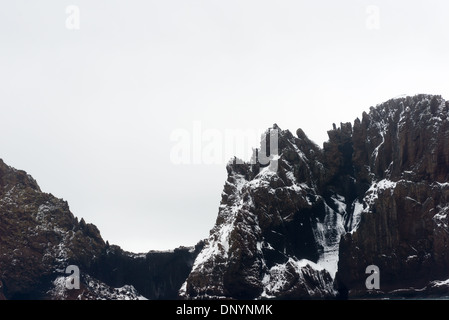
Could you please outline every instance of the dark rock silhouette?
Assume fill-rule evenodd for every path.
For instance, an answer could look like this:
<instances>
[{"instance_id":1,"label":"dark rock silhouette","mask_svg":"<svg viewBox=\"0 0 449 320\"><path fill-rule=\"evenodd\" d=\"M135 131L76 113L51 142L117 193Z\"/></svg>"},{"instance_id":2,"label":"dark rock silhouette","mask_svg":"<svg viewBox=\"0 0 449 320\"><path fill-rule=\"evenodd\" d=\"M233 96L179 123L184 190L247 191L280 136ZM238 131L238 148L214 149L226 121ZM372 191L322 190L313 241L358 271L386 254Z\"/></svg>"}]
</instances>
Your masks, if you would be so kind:
<instances>
[{"instance_id":1,"label":"dark rock silhouette","mask_svg":"<svg viewBox=\"0 0 449 320\"><path fill-rule=\"evenodd\" d=\"M388 291L409 287L423 287L433 280L444 280L449 278L449 260L448 249L449 239L447 218L449 195L449 124L447 120L449 104L438 96L419 95L414 97L391 100L363 114L362 121L356 121L354 125L352 162L354 163L354 178L359 182L357 196L363 207L359 226L356 231L344 235L340 244L340 255L337 280L349 288L353 295L365 294L366 289L362 280L366 278L364 272L367 265L373 264L379 267L381 275L381 290Z\"/></svg>"},{"instance_id":2,"label":"dark rock silhouette","mask_svg":"<svg viewBox=\"0 0 449 320\"><path fill-rule=\"evenodd\" d=\"M439 96L418 95L388 101L370 109L352 123L342 123L328 131L329 140L320 149L300 128L293 134L274 125L261 136L261 141L250 162L231 160L226 167L228 176L224 186L217 218L208 238L191 248L181 247L171 251L137 254L128 252L103 240L97 228L72 214L66 202L40 190L35 180L25 172L10 167L0 160L0 299L270 299L314 299L372 297L439 297L447 295L449 284L449 225L449 103ZM77 265L81 271L80 289L66 290L64 269L69 265ZM380 273L380 290L367 290L365 269L370 265L377 265Z\"/></svg>"},{"instance_id":3,"label":"dark rock silhouette","mask_svg":"<svg viewBox=\"0 0 449 320\"><path fill-rule=\"evenodd\" d=\"M449 124L447 120L449 104L439 96L419 95L387 101L371 109L352 123L342 123L328 132L329 139L321 149L308 139L300 128L296 137L274 125L270 132L277 131L279 136L278 166L274 173L249 164L236 165L231 162L227 167L228 175L216 224L197 259L181 294L187 298L244 298L248 299L269 297L284 298L348 298L374 294L365 287L366 267L372 264L378 266L381 274L381 294L408 288L428 288L424 292L436 292L436 288L447 287L442 281L449 278L448 230L449 194ZM261 149L266 144L262 136ZM337 291L331 291L332 283Z\"/></svg>"},{"instance_id":4,"label":"dark rock silhouette","mask_svg":"<svg viewBox=\"0 0 449 320\"><path fill-rule=\"evenodd\" d=\"M9 167L0 159L0 299L136 299L145 297L151 299L173 299L177 297L177 293L189 272L201 243L195 248L180 248L166 252L151 252L139 255L123 251L117 246L111 246L103 241L99 231L93 224L87 223L83 218L79 221L70 211L67 202L41 191L35 180L25 172ZM81 274L80 289L67 290L64 284L67 275L64 271L68 265L77 265Z\"/></svg>"}]
</instances>

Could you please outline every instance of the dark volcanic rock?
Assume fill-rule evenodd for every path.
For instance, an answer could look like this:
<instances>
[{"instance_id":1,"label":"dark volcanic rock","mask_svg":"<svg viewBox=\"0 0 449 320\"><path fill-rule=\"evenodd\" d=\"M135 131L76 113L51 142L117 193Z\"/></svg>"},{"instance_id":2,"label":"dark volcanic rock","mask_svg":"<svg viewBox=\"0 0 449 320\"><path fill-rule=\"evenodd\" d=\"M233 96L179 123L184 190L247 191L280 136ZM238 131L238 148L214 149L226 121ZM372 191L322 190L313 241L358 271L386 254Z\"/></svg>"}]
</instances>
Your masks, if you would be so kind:
<instances>
[{"instance_id":1,"label":"dark volcanic rock","mask_svg":"<svg viewBox=\"0 0 449 320\"><path fill-rule=\"evenodd\" d=\"M228 178L225 184L216 224L197 259L181 293L182 297L195 299L214 298L252 299L262 297L304 298L333 296L332 278L328 272L315 262L336 259L339 235L343 228L341 215L336 210L335 204L328 205L325 199L317 193L318 185L317 177L325 180L325 173L320 149L299 130L296 138L288 131L282 131L275 124L262 139L260 152L265 152L264 148L266 139L269 135L277 135L278 152L272 154L270 166L262 166L257 163L238 164L232 161L227 165ZM328 229L329 219L333 220L331 229ZM341 228L337 227L339 220Z\"/></svg>"},{"instance_id":2,"label":"dark volcanic rock","mask_svg":"<svg viewBox=\"0 0 449 320\"><path fill-rule=\"evenodd\" d=\"M141 255L126 252L117 247L104 242L97 227L81 219L80 221L71 213L67 202L41 191L35 180L25 172L9 167L0 159L0 299L139 299L144 297L152 299L173 299L177 297L177 292L189 273L195 258L202 246L201 242L194 248L181 248L165 252L151 252ZM76 265L80 271L80 289L67 289L65 269L70 265Z\"/></svg>"},{"instance_id":3,"label":"dark volcanic rock","mask_svg":"<svg viewBox=\"0 0 449 320\"><path fill-rule=\"evenodd\" d=\"M0 280L0 300L4 300L7 298L4 296L3 289L3 284Z\"/></svg>"},{"instance_id":4,"label":"dark volcanic rock","mask_svg":"<svg viewBox=\"0 0 449 320\"><path fill-rule=\"evenodd\" d=\"M340 297L370 294L365 285L367 267L373 264L380 268L382 293L407 288L423 288L433 281L449 278L449 232L448 228L449 160L449 124L447 120L449 104L439 96L419 95L388 101L374 108L352 123L343 123L328 131L329 139L321 149L308 139L301 129L297 129L297 137L275 125L262 138L259 154L264 151L268 135L278 133L278 153L274 153L269 167L248 163L241 164L229 163L227 167L228 174L216 223L185 284L180 293L184 298L244 298L248 299L268 297L289 298L333 297L336 293L331 289L337 267L336 286L340 292Z\"/></svg>"},{"instance_id":5,"label":"dark volcanic rock","mask_svg":"<svg viewBox=\"0 0 449 320\"><path fill-rule=\"evenodd\" d=\"M42 192L36 182L24 172L13 169L0 160L0 261L1 279L5 296L10 299L35 297L39 298L42 293L40 289L45 282L54 275L65 269L66 265L77 265L82 269L88 269L93 261L100 255L104 242L95 226L88 224L81 225L70 211L67 203L49 194Z\"/></svg>"},{"instance_id":6,"label":"dark volcanic rock","mask_svg":"<svg viewBox=\"0 0 449 320\"><path fill-rule=\"evenodd\" d=\"M439 96L420 96L391 100L364 114L363 119L354 130L354 155L355 179L370 183L369 188L359 188L358 198L364 203L359 226L355 231L344 236L340 244L340 255L337 278L340 286L348 288L353 295L363 295L366 291L364 282L366 278L365 269L370 264L379 266L381 279L381 289L387 291L408 287L424 287L429 281L449 278L449 238L447 221L449 185L448 139L449 129L447 120L448 104Z\"/></svg>"},{"instance_id":7,"label":"dark volcanic rock","mask_svg":"<svg viewBox=\"0 0 449 320\"><path fill-rule=\"evenodd\" d=\"M145 297L152 300L157 299L167 300L168 299L177 299L179 289L189 274L195 259L198 253L202 248L203 244L201 242L192 248L183 247L177 248L172 251L151 251L145 254L135 254L124 251L119 246L109 246L97 261L96 265L92 269L92 275L113 287L121 287L125 285L131 285L141 294Z\"/></svg>"},{"instance_id":8,"label":"dark volcanic rock","mask_svg":"<svg viewBox=\"0 0 449 320\"><path fill-rule=\"evenodd\" d=\"M414 297L447 295L449 276L449 127L448 119L449 103L439 96L419 95L412 97L394 99L371 108L352 123L342 123L328 131L329 139L320 149L299 128L295 135L274 125L262 135L260 147L254 153L251 163L234 160L229 162L226 168L228 176L224 186L217 219L208 239L193 248L179 248L169 252L130 253L104 242L96 227L74 217L66 202L42 191L29 175L5 165L0 159L0 298L111 299L174 299L180 297L186 299L313 299L355 297ZM71 263L81 268L81 289L69 291L65 289L63 269ZM380 273L380 290L371 291L366 288L366 267L376 265Z\"/></svg>"}]
</instances>

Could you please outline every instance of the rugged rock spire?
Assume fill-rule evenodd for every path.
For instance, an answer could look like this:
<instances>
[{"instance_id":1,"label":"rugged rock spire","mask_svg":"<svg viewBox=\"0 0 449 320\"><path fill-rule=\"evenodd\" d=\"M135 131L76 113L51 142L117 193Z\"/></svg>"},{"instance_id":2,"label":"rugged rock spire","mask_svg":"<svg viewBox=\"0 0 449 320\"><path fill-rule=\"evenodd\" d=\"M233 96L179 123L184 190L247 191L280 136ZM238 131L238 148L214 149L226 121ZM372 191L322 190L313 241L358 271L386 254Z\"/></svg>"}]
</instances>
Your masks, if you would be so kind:
<instances>
[{"instance_id":1,"label":"rugged rock spire","mask_svg":"<svg viewBox=\"0 0 449 320\"><path fill-rule=\"evenodd\" d=\"M386 292L411 286L432 288L440 284L431 281L449 279L449 255L446 250L449 243L448 217L449 175L449 126L447 118L449 104L439 96L420 95L388 101L374 108L352 123L342 123L328 132L329 139L321 149L308 139L301 129L297 129L297 137L277 127L270 130L278 134L279 152L271 159L277 161L276 170L266 170L255 164L227 164L228 178L224 188L217 221L203 250L198 256L190 274L180 293L185 298L310 298L339 296L333 287L340 291L340 296L354 296L367 294L365 269L372 264L378 266L382 275L381 287Z\"/></svg>"},{"instance_id":2,"label":"rugged rock spire","mask_svg":"<svg viewBox=\"0 0 449 320\"><path fill-rule=\"evenodd\" d=\"M289 131L283 131L277 126L267 131L278 136L278 154L271 154L271 161L276 163L275 169L270 167L261 168L256 164L245 163L241 164L230 162L227 167L228 178L225 184L216 225L211 231L211 235L196 260L189 276L181 291L181 295L187 298L226 298L249 299L269 297L286 298L316 298L336 295L332 285L332 277L335 272L338 250L339 233L343 231L343 224L340 201L337 195L330 193L328 201L317 191L325 178L325 172L319 147L307 138L302 130L298 130L298 137L294 137ZM264 133L261 144L261 150L265 146Z\"/></svg>"},{"instance_id":3,"label":"rugged rock spire","mask_svg":"<svg viewBox=\"0 0 449 320\"><path fill-rule=\"evenodd\" d=\"M173 299L179 296L186 299L206 299L215 298L248 299L273 298L282 299L356 297L367 295L440 295L448 291L449 267L449 103L439 96L417 95L388 101L370 109L352 123L342 123L328 131L329 140L321 148L312 142L300 128L295 135L274 125L261 136L261 143L250 163L234 159L226 165L228 176L224 186L217 220L208 238L193 248L179 248L169 252L130 253L104 242L95 226L73 216L66 202L42 191L31 176L8 166L0 160L0 298L91 299L101 298L112 299ZM63 270L71 263L82 269L81 289L73 291L65 290ZM365 287L366 267L376 265L380 273L380 289L373 292Z\"/></svg>"}]
</instances>

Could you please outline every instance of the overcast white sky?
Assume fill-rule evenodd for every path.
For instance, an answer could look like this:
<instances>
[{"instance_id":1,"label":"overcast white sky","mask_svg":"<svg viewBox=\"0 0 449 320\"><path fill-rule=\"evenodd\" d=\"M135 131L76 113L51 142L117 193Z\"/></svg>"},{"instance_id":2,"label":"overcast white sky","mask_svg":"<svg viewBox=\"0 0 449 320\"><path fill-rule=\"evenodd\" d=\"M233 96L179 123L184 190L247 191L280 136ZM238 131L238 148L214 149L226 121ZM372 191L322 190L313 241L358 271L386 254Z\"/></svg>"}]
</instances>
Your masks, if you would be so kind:
<instances>
[{"instance_id":1,"label":"overcast white sky","mask_svg":"<svg viewBox=\"0 0 449 320\"><path fill-rule=\"evenodd\" d=\"M449 1L316 1L212 0L202 1L180 0L138 1L134 0L12 1L0 0L0 157L11 166L25 170L36 178L42 189L68 201L75 215L97 225L105 239L130 251L143 252L152 249L170 249L182 245L192 245L207 236L215 221L226 175L226 157L218 164L174 164L170 155L177 141L171 140L173 132L191 132L191 141L200 124L202 134L207 130L224 134L229 129L264 129L275 123L294 132L300 126L312 140L322 146L333 123L352 121L372 106L401 94L434 93L449 98ZM75 5L79 10L79 29L71 30L73 13L65 13L68 5Z\"/></svg>"}]
</instances>

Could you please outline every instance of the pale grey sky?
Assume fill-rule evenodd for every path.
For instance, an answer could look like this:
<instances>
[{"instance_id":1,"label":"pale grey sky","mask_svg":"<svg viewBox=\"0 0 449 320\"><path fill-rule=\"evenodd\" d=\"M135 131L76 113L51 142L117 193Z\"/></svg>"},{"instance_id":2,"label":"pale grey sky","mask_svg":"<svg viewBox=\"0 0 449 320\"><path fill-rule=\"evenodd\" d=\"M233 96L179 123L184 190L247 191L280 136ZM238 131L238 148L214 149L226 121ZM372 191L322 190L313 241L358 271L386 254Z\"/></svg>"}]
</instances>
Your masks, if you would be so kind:
<instances>
[{"instance_id":1,"label":"pale grey sky","mask_svg":"<svg viewBox=\"0 0 449 320\"><path fill-rule=\"evenodd\" d=\"M43 190L68 201L73 213L98 226L104 238L128 250L142 252L151 249L166 249L193 244L207 236L215 221L224 182L226 178L225 159L219 164L174 164L170 155L175 143L170 139L173 133L182 130L195 134L195 124L200 123L202 130L223 133L227 130L264 129L275 123L294 132L300 126L312 140L321 145L333 123L352 121L372 106L401 94L434 93L449 98L449 19L449 1L270 1L262 0L152 1L72 0L10 1L0 0L0 157L14 167L25 170L35 177ZM68 30L66 20L74 17L65 10L70 4L79 8L79 29Z\"/></svg>"}]
</instances>

